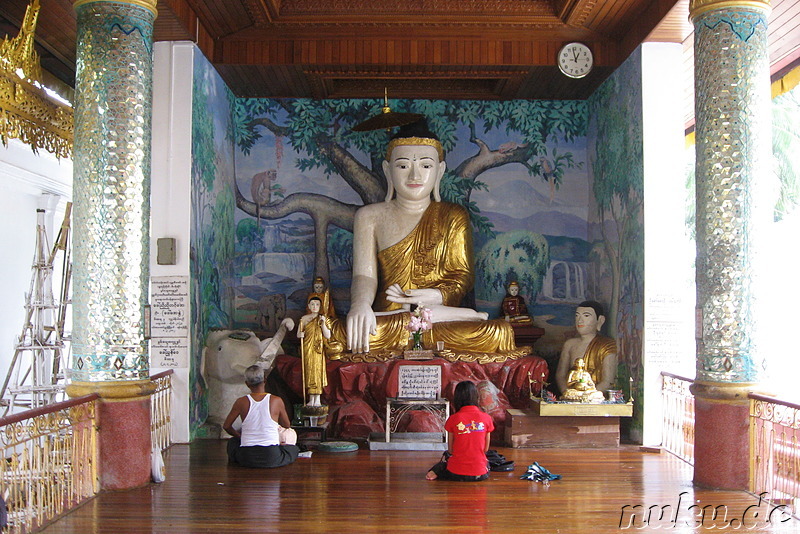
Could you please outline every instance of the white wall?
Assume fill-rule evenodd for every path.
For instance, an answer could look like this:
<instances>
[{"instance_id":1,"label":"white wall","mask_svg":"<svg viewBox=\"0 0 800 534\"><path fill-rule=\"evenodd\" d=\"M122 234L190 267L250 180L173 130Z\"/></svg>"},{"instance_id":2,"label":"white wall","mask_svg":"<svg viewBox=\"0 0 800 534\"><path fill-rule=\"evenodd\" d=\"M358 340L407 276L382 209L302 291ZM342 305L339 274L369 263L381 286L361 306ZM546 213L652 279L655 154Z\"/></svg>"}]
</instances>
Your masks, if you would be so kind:
<instances>
[{"instance_id":1,"label":"white wall","mask_svg":"<svg viewBox=\"0 0 800 534\"><path fill-rule=\"evenodd\" d=\"M151 256L150 277L177 276L189 278L190 271L189 256L191 209L191 121L194 45L190 42L157 42L154 48L151 198ZM173 368L172 442L185 443L190 440L189 420L189 367ZM176 242L176 265L157 265L157 238L174 238ZM151 375L164 370L151 364ZM187 335L186 342L191 355L191 338Z\"/></svg>"},{"instance_id":2,"label":"white wall","mask_svg":"<svg viewBox=\"0 0 800 534\"><path fill-rule=\"evenodd\" d=\"M64 159L60 161L44 150L37 155L24 143L11 138L7 146L0 145L0 182L2 189L0 196L0 259L0 347L0 380L4 380L8 373L14 351L14 346L23 326L25 297L30 285L35 248L37 209L45 209L49 242L51 247L60 226L67 202L72 196L72 161ZM56 280L54 284L54 292L58 293L60 281Z\"/></svg>"},{"instance_id":3,"label":"white wall","mask_svg":"<svg viewBox=\"0 0 800 534\"><path fill-rule=\"evenodd\" d=\"M644 394L645 411L643 437L643 445L659 445L661 441L661 405L660 372L664 370L694 378L695 347L693 338L694 324L693 250L685 232L685 206L684 129L681 110L683 103L682 48L680 44L645 43L642 48L643 104L645 259Z\"/></svg>"}]
</instances>

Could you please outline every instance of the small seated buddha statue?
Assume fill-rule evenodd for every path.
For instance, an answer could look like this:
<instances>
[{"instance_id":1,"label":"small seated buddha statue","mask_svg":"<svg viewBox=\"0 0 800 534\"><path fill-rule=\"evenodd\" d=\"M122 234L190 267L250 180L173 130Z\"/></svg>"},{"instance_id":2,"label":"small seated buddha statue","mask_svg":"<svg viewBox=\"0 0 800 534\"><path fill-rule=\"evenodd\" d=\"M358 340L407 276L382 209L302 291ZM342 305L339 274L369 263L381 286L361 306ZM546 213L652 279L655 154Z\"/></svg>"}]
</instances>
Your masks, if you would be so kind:
<instances>
[{"instance_id":1,"label":"small seated buddha statue","mask_svg":"<svg viewBox=\"0 0 800 534\"><path fill-rule=\"evenodd\" d=\"M567 378L567 387L560 399L567 401L590 402L594 402L601 403L604 399L603 393L597 390L589 372L586 370L584 358L578 358L575 362Z\"/></svg>"},{"instance_id":2,"label":"small seated buddha statue","mask_svg":"<svg viewBox=\"0 0 800 534\"><path fill-rule=\"evenodd\" d=\"M525 324L532 322L531 318L528 313L524 298L520 294L520 285L515 281L511 281L507 288L507 293L501 304L501 316L512 323Z\"/></svg>"}]
</instances>

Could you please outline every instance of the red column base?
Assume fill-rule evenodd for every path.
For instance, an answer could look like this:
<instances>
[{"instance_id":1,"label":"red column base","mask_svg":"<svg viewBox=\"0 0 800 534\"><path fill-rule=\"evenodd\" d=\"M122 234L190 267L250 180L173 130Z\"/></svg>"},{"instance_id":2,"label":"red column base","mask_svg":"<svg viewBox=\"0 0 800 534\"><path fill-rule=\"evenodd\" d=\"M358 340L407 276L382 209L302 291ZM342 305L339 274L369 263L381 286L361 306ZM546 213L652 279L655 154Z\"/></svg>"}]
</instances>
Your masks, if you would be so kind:
<instances>
[{"instance_id":1,"label":"red column base","mask_svg":"<svg viewBox=\"0 0 800 534\"><path fill-rule=\"evenodd\" d=\"M98 405L99 424L98 441L98 470L101 490L121 490L140 487L149 483L151 476L150 396L121 401L100 401Z\"/></svg>"},{"instance_id":2,"label":"red column base","mask_svg":"<svg viewBox=\"0 0 800 534\"><path fill-rule=\"evenodd\" d=\"M749 483L750 442L749 437L749 404L748 400L726 401L712 401L695 396L695 418L694 483L699 486L717 489L747 490Z\"/></svg>"}]
</instances>

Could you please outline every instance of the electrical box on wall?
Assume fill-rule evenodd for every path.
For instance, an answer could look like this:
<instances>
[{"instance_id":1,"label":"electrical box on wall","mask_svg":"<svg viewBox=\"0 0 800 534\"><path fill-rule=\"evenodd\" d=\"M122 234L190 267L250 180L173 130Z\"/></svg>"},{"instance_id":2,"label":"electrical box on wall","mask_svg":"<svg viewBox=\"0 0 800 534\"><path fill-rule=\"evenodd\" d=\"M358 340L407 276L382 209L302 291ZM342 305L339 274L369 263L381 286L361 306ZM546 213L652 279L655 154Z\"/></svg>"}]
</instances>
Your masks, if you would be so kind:
<instances>
[{"instance_id":1,"label":"electrical box on wall","mask_svg":"<svg viewBox=\"0 0 800 534\"><path fill-rule=\"evenodd\" d=\"M176 259L175 238L157 238L157 264L162 265L176 265Z\"/></svg>"}]
</instances>

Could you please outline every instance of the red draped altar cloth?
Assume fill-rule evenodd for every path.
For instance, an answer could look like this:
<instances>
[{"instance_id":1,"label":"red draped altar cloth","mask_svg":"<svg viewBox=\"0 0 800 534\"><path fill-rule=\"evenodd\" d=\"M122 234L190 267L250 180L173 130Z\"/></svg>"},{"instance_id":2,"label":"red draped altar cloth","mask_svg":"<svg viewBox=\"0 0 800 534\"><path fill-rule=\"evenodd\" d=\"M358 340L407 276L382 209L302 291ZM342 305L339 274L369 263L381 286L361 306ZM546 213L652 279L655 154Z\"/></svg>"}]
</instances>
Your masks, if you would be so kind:
<instances>
[{"instance_id":1,"label":"red draped altar cloth","mask_svg":"<svg viewBox=\"0 0 800 534\"><path fill-rule=\"evenodd\" d=\"M496 428L495 434L501 441L507 408L527 408L530 396L529 375L538 382L533 386L534 395L540 393L542 379L549 376L547 362L538 356L529 356L500 363L452 362L439 358L424 361L392 360L387 362L361 363L327 361L328 386L323 389L322 401L330 407L328 435L344 439L367 439L371 432L384 432L385 398L397 396L399 368L404 365L437 365L441 367L442 397L452 400L455 387L459 381L471 380L477 384L481 406L493 417ZM277 355L274 369L295 394L302 398L302 369L299 358L287 355ZM430 432L442 431L441 425L426 411L408 412L397 431Z\"/></svg>"}]
</instances>

